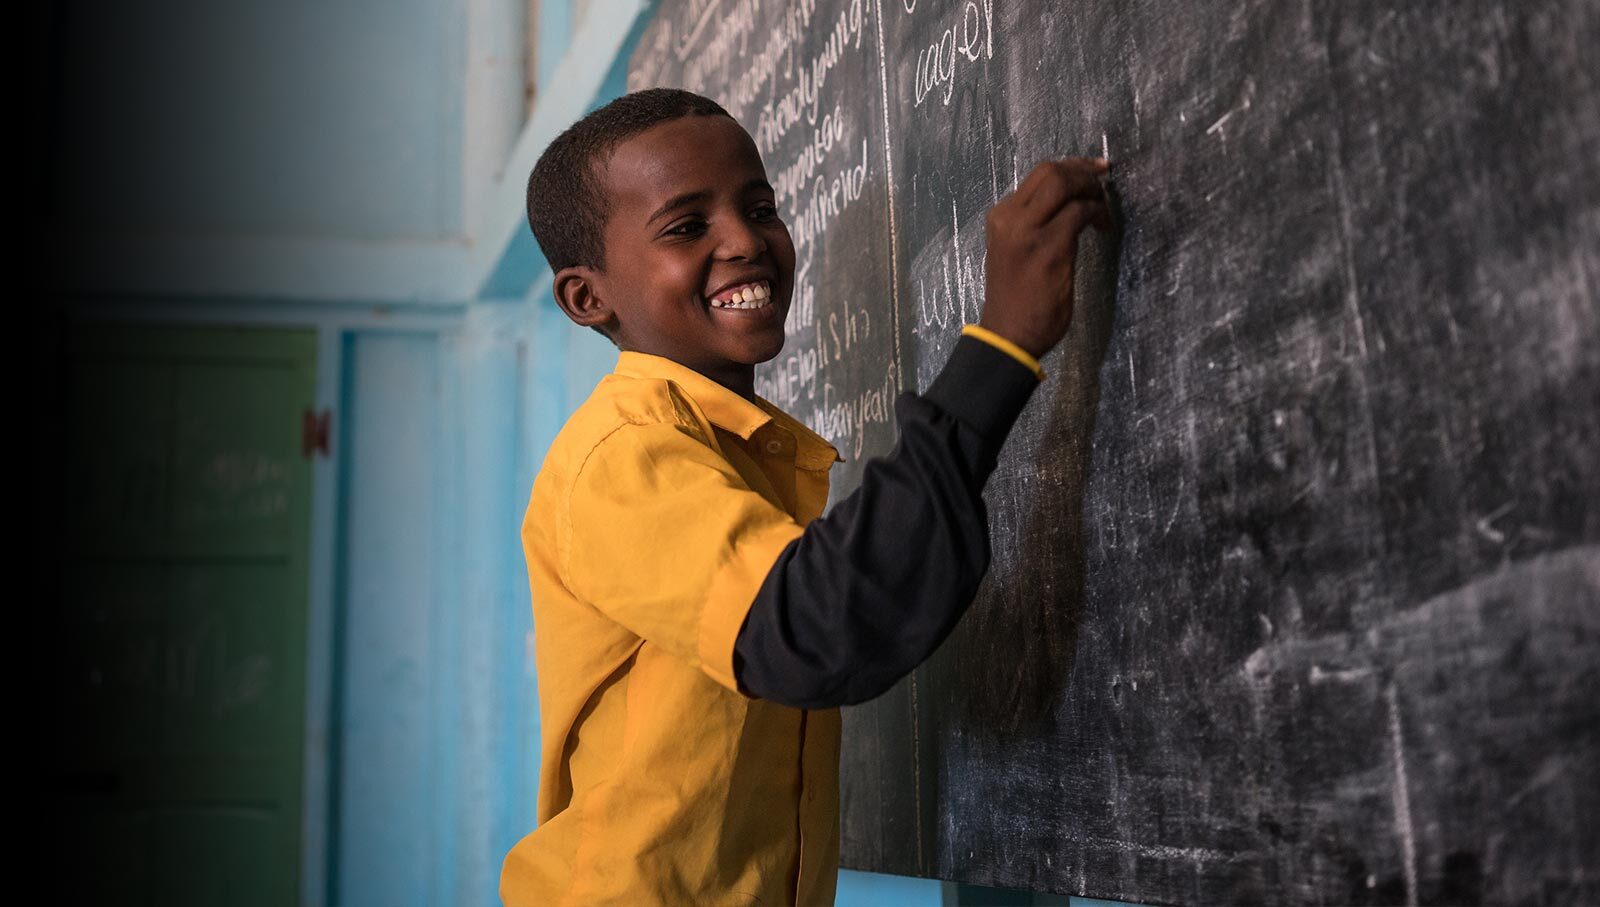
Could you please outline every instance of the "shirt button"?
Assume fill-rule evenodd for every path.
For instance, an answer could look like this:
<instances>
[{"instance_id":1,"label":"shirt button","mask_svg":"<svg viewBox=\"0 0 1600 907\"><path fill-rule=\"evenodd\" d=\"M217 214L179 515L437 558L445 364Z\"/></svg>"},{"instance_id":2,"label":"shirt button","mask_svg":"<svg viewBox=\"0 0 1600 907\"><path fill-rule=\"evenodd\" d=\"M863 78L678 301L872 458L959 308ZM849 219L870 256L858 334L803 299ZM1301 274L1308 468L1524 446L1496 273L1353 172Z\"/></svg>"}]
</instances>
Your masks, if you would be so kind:
<instances>
[{"instance_id":1,"label":"shirt button","mask_svg":"<svg viewBox=\"0 0 1600 907\"><path fill-rule=\"evenodd\" d=\"M783 445L781 441L774 439L768 441L766 445L766 451L772 454L777 454L783 452Z\"/></svg>"}]
</instances>

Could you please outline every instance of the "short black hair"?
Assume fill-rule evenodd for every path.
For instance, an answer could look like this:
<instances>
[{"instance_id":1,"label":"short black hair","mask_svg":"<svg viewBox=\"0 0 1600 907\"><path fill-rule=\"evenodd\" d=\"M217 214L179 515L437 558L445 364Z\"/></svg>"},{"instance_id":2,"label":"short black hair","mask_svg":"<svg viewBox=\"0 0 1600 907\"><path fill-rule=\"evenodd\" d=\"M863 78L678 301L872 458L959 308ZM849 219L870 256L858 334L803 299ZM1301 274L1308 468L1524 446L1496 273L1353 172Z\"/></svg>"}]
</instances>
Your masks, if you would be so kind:
<instances>
[{"instance_id":1,"label":"short black hair","mask_svg":"<svg viewBox=\"0 0 1600 907\"><path fill-rule=\"evenodd\" d=\"M526 208L529 225L553 272L581 264L604 270L605 263L603 228L612 208L595 165L624 142L662 122L690 115L720 115L732 118L722 106L707 97L681 89L656 87L628 93L587 114L556 137L541 155L530 174L526 192ZM614 341L607 332L596 327L598 331Z\"/></svg>"}]
</instances>

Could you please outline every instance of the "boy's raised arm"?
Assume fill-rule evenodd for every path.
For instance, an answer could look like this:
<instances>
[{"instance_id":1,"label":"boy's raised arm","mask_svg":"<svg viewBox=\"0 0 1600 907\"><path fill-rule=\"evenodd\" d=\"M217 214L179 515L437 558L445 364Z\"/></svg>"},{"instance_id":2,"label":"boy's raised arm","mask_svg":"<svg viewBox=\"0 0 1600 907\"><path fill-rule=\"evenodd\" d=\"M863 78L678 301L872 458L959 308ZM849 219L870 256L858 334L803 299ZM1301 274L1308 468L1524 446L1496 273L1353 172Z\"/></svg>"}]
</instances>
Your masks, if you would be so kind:
<instances>
[{"instance_id":1,"label":"boy's raised arm","mask_svg":"<svg viewBox=\"0 0 1600 907\"><path fill-rule=\"evenodd\" d=\"M986 303L979 331L967 328L941 374L925 394L902 393L895 410L901 436L888 456L868 463L860 487L783 549L752 604L734 648L735 675L743 692L795 707L824 709L875 698L931 654L960 620L988 567L987 511L980 494L1011 428L1042 376L1036 360L1063 338L1070 323L1077 239L1085 225L1110 226L1098 177L1107 170L1103 161L1071 159L1042 163L988 214Z\"/></svg>"},{"instance_id":2,"label":"boy's raised arm","mask_svg":"<svg viewBox=\"0 0 1600 907\"><path fill-rule=\"evenodd\" d=\"M869 461L860 486L785 548L757 594L734 650L735 675L747 693L799 708L824 708L858 703L878 696L929 655L952 630L975 594L990 561L987 516L981 493L1010 427L1040 381L1032 370L1007 353L973 336L962 336L942 373L925 395L902 393L895 406L899 437L889 456Z\"/></svg>"}]
</instances>

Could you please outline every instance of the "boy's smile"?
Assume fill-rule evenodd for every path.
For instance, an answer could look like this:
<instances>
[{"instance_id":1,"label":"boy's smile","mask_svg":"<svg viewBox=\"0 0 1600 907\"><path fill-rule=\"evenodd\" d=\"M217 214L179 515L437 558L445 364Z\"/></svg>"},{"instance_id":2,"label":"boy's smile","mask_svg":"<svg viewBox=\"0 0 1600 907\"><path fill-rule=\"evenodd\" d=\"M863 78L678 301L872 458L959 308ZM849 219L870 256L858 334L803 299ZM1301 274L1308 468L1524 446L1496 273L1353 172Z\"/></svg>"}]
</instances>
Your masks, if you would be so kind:
<instances>
[{"instance_id":1,"label":"boy's smile","mask_svg":"<svg viewBox=\"0 0 1600 907\"><path fill-rule=\"evenodd\" d=\"M557 279L557 297L576 322L607 324L622 349L663 356L688 366L748 398L753 397L753 367L778 355L785 342L784 322L790 303L795 252L788 229L779 216L758 150L744 129L728 117L691 115L660 123L618 146L608 161L595 168L610 204L604 227L605 253L604 268L568 268L588 289Z\"/></svg>"}]
</instances>

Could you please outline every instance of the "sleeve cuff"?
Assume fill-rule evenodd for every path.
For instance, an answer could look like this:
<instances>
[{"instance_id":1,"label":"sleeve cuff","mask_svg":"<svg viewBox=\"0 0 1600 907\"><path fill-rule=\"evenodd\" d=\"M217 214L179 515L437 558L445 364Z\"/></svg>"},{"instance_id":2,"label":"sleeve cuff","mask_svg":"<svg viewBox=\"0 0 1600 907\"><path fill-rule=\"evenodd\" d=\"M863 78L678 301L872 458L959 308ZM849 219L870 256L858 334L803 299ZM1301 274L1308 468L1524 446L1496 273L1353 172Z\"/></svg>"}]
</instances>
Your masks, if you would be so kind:
<instances>
[{"instance_id":1,"label":"sleeve cuff","mask_svg":"<svg viewBox=\"0 0 1600 907\"><path fill-rule=\"evenodd\" d=\"M794 522L778 522L739 542L733 561L725 565L712 584L700 619L698 653L703 671L722 685L745 696L750 695L739 688L733 666L734 649L741 629L760 589L785 548L803 533L803 528Z\"/></svg>"},{"instance_id":2,"label":"sleeve cuff","mask_svg":"<svg viewBox=\"0 0 1600 907\"><path fill-rule=\"evenodd\" d=\"M997 445L1005 439L1039 382L1035 375L1013 356L971 335L962 335L945 366L923 397L973 429L990 442Z\"/></svg>"},{"instance_id":3,"label":"sleeve cuff","mask_svg":"<svg viewBox=\"0 0 1600 907\"><path fill-rule=\"evenodd\" d=\"M967 324L962 331L962 335L976 337L1007 353L1032 371L1041 382L1046 376L1039 361L1016 344L995 332L976 324Z\"/></svg>"}]
</instances>

